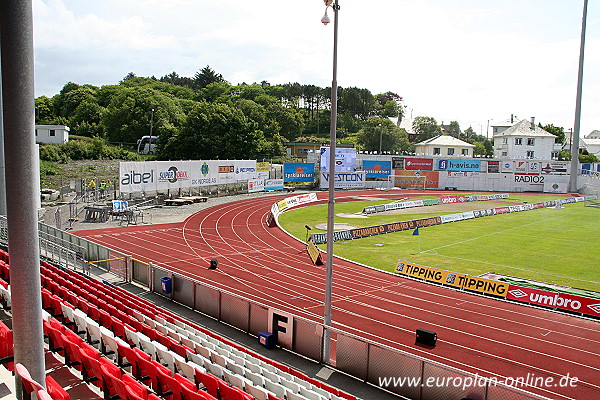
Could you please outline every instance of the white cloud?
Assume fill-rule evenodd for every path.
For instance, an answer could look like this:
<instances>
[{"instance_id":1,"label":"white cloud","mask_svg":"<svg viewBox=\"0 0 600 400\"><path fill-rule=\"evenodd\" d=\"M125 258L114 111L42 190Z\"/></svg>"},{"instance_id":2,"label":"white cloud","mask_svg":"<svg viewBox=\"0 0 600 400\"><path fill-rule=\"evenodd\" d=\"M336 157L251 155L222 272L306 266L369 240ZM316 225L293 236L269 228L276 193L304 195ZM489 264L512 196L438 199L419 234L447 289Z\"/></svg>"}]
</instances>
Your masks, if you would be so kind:
<instances>
[{"instance_id":1,"label":"white cloud","mask_svg":"<svg viewBox=\"0 0 600 400\"><path fill-rule=\"evenodd\" d=\"M363 87L375 93L391 90L403 96L408 107L441 121L458 120L462 124L486 125L489 119L506 119L512 112L525 119L535 115L538 121L571 127L573 123L581 10L571 5L534 0L525 2L514 0L480 2L475 0L381 0L377 2L358 0L340 0L338 84ZM34 0L37 94L54 95L68 81L100 85L116 83L130 71L143 76L161 76L172 71L189 76L208 64L232 83L268 81L272 83L298 82L326 87L331 84L333 23L326 27L319 22L325 8L321 0L302 1L178 0L107 0L100 2L83 2L75 0ZM600 62L600 10L589 6L582 132L600 128L600 117L593 111L599 108Z\"/></svg>"}]
</instances>

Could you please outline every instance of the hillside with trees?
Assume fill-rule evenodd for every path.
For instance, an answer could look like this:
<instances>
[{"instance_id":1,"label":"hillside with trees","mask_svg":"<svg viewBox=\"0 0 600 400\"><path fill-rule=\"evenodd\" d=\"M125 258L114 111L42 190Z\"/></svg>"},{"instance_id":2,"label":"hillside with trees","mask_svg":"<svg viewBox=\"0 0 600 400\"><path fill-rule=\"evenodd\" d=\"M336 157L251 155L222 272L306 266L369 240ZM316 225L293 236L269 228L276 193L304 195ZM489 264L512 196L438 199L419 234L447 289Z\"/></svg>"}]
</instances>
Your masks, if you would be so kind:
<instances>
[{"instance_id":1,"label":"hillside with trees","mask_svg":"<svg viewBox=\"0 0 600 400\"><path fill-rule=\"evenodd\" d=\"M70 127L72 135L103 139L112 144L133 148L138 139L150 132L161 139L157 153L158 159L231 158L266 158L279 157L284 153L283 142L305 140L327 142L329 137L331 89L294 83L272 85L267 82L232 85L207 65L191 77L181 77L175 71L160 78L150 77L138 77L130 72L118 84L99 87L87 84L67 83L58 94L52 97L41 96L35 100L36 112L36 124L63 124ZM380 125L384 127L384 142L386 151L410 151L412 147L405 131L390 123L387 117L402 114L401 97L391 92L374 95L367 89L349 87L339 88L337 136L341 142L351 142L361 149L373 151L379 149ZM377 136L377 146L373 145L373 137Z\"/></svg>"}]
</instances>

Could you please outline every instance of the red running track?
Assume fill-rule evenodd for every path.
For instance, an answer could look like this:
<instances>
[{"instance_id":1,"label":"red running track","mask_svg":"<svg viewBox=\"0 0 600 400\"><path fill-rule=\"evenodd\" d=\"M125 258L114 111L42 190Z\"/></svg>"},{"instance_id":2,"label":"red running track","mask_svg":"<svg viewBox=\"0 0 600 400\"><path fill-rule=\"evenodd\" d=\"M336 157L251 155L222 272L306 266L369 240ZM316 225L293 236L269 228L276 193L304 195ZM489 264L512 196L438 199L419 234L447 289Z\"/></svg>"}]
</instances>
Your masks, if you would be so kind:
<instances>
[{"instance_id":1,"label":"red running track","mask_svg":"<svg viewBox=\"0 0 600 400\"><path fill-rule=\"evenodd\" d=\"M487 377L505 378L550 377L556 385L563 376L577 377L576 387L562 387L524 388L554 399L600 399L600 323L473 295L388 274L336 258L334 262L333 301L333 319L335 327L371 340ZM313 265L304 249L305 245L277 228L268 228L265 221L271 205L285 196L263 196L208 208L191 216L181 223L74 232L78 235L128 254L139 260L155 263L179 273L282 310L322 323L325 280L325 267ZM335 201L351 201L373 196L395 198L411 195L405 192L372 192L337 192ZM439 339L436 347L432 349L415 346L415 331L418 327L436 331ZM219 269L207 271L210 258L219 259ZM319 193L321 201L328 194Z\"/></svg>"}]
</instances>

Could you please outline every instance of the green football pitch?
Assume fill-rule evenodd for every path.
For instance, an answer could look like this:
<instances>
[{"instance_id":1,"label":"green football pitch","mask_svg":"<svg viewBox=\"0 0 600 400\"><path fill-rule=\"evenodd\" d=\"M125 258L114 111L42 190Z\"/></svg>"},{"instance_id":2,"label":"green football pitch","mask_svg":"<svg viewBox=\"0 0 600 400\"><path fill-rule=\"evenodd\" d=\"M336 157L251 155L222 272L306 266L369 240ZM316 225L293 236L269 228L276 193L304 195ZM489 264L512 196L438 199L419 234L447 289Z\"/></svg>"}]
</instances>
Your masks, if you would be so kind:
<instances>
[{"instance_id":1,"label":"green football pitch","mask_svg":"<svg viewBox=\"0 0 600 400\"><path fill-rule=\"evenodd\" d=\"M334 255L387 271L393 271L399 260L476 276L490 272L600 292L600 246L596 243L600 235L600 208L585 207L583 203L566 204L563 209L547 208L514 213L497 215L421 228L417 237L412 230L373 236L366 238L334 242ZM362 227L429 217L454 213L458 211L431 213L430 208L422 207L411 209L409 214L371 215L367 218L352 218L337 215L359 213L366 206L388 203L392 201L361 201L335 204L335 223L343 223ZM280 225L288 232L302 240L306 238L306 224L312 227L311 233L324 232L315 227L320 224L326 224L327 208L326 204L293 209L279 216ZM510 195L509 202L540 202L557 199L557 196L527 195ZM472 203L474 209L484 209L506 206L506 202L487 201ZM409 200L432 198L432 196L421 196ZM320 245L321 250L325 250L325 245Z\"/></svg>"}]
</instances>

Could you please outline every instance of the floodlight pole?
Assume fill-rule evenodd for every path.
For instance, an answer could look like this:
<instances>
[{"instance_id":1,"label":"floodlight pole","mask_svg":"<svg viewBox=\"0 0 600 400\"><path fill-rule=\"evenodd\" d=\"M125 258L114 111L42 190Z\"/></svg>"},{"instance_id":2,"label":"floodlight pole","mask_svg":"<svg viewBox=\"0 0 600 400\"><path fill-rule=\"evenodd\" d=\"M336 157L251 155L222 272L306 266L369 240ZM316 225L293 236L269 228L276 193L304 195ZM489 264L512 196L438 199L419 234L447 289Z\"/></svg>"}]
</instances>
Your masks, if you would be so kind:
<instances>
[{"instance_id":1,"label":"floodlight pole","mask_svg":"<svg viewBox=\"0 0 600 400\"><path fill-rule=\"evenodd\" d=\"M332 323L332 289L333 267L333 246L334 242L333 237L334 230L335 166L336 140L337 118L337 58L338 36L338 13L339 9L338 0L333 1L329 0L325 0L326 8L329 6L333 9L334 13L333 74L331 93L331 110L330 141L328 193L327 231L326 278L325 296L324 307L324 323L325 327L324 331L323 360L324 364L330 364L331 357L330 350L330 333L329 329ZM326 19L321 21L326 25Z\"/></svg>"},{"instance_id":2,"label":"floodlight pole","mask_svg":"<svg viewBox=\"0 0 600 400\"><path fill-rule=\"evenodd\" d=\"M14 362L23 364L28 370L32 378L45 386L45 367L42 316L40 261L37 206L39 197L37 158L34 129L34 66L32 0L0 0L0 37L1 49L5 164L12 167L5 170L6 182L8 241L10 256L10 282L12 306L12 321L14 348ZM17 398L24 398L18 375L16 376Z\"/></svg>"},{"instance_id":3,"label":"floodlight pole","mask_svg":"<svg viewBox=\"0 0 600 400\"><path fill-rule=\"evenodd\" d=\"M574 193L578 191L577 179L579 171L579 149L581 108L582 90L582 86L584 63L585 38L586 30L587 10L588 0L584 0L581 34L579 64L575 114L574 131L572 136L571 149L571 158L570 171L569 186L568 188L569 192Z\"/></svg>"}]
</instances>

